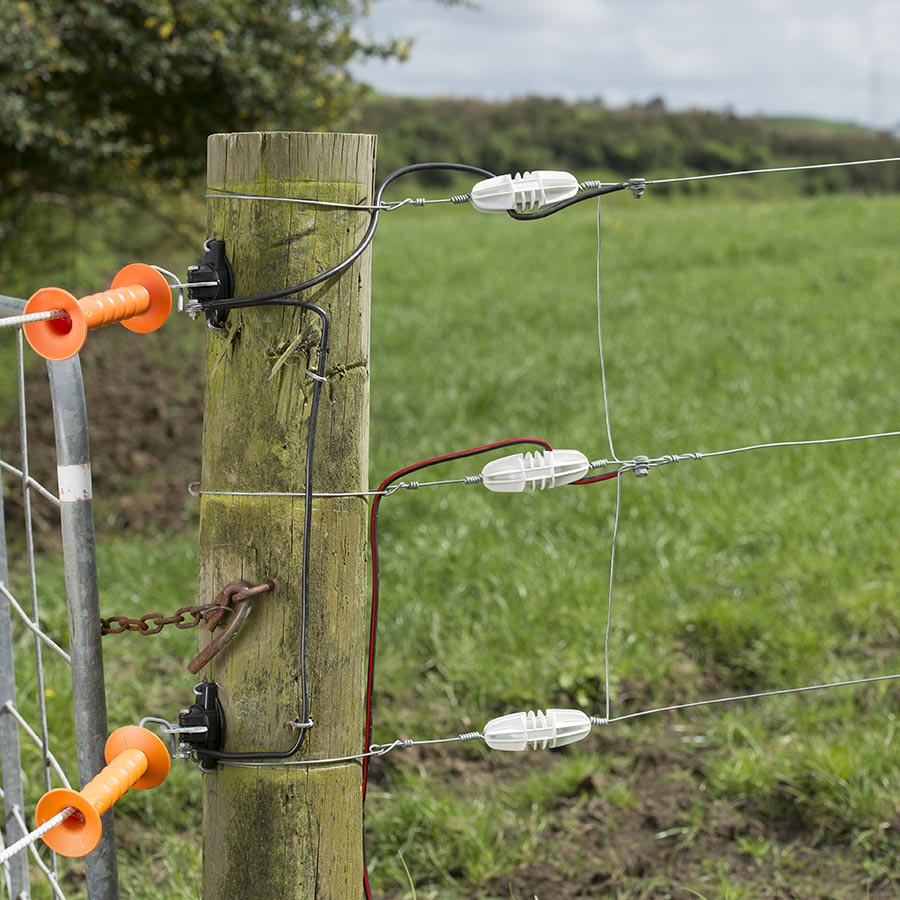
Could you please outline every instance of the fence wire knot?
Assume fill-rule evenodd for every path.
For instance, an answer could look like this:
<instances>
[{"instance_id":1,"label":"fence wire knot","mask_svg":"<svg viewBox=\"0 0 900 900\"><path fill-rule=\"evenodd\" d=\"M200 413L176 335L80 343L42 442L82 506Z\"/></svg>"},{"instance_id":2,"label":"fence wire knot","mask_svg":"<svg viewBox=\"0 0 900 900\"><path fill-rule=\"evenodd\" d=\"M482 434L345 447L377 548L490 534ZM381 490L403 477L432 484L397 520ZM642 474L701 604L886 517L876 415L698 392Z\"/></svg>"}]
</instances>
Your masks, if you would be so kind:
<instances>
[{"instance_id":1,"label":"fence wire knot","mask_svg":"<svg viewBox=\"0 0 900 900\"><path fill-rule=\"evenodd\" d=\"M407 738L399 738L388 744L371 744L369 750L370 754L377 756L383 756L396 749L407 749L413 747L416 743L413 739Z\"/></svg>"},{"instance_id":2,"label":"fence wire knot","mask_svg":"<svg viewBox=\"0 0 900 900\"><path fill-rule=\"evenodd\" d=\"M627 185L632 194L635 199L639 199L643 196L647 182L645 178L632 178L628 180Z\"/></svg>"},{"instance_id":3,"label":"fence wire knot","mask_svg":"<svg viewBox=\"0 0 900 900\"><path fill-rule=\"evenodd\" d=\"M650 470L650 459L646 456L636 456L633 460L634 467L633 470L636 477L641 478L648 477Z\"/></svg>"}]
</instances>

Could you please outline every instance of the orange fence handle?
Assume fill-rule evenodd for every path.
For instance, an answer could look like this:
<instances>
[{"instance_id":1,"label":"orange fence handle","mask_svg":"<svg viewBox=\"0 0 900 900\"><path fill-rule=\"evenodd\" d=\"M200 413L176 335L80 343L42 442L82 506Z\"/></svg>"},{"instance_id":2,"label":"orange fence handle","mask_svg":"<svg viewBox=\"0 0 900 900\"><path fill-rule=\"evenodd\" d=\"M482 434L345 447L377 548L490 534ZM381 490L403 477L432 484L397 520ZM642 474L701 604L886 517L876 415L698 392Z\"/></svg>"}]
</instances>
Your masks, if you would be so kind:
<instances>
[{"instance_id":1,"label":"orange fence handle","mask_svg":"<svg viewBox=\"0 0 900 900\"><path fill-rule=\"evenodd\" d=\"M132 264L120 270L113 280L110 290L76 299L72 294L60 288L50 287L41 289L31 296L25 307L24 314L62 310L66 313L65 317L30 323L23 326L25 336L32 348L44 358L57 360L66 359L76 354L84 345L88 331L115 322L120 322L129 330L140 333L149 333L161 327L169 316L172 307L171 290L164 276L150 265Z\"/></svg>"},{"instance_id":2,"label":"orange fence handle","mask_svg":"<svg viewBox=\"0 0 900 900\"><path fill-rule=\"evenodd\" d=\"M35 815L37 827L69 807L73 807L75 812L43 836L44 842L56 852L67 857L81 857L91 852L98 845L102 832L100 816L107 811L131 788L148 789L161 784L168 775L170 767L169 752L164 743L153 733L137 726L125 726L114 731L107 741L105 748L106 767L79 792L69 789L57 789L47 792L37 804Z\"/></svg>"}]
</instances>

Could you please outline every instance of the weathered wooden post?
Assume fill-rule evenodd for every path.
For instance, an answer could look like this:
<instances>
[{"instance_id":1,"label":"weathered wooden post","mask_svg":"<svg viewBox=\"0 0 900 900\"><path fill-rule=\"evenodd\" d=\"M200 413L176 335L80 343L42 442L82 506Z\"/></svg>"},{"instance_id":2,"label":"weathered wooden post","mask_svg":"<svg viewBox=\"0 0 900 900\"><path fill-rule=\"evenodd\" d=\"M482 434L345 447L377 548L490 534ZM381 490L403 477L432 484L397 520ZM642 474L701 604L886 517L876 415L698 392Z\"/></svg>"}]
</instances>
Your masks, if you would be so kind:
<instances>
[{"instance_id":1,"label":"weathered wooden post","mask_svg":"<svg viewBox=\"0 0 900 900\"><path fill-rule=\"evenodd\" d=\"M202 489L227 493L202 495L200 530L200 596L206 603L226 582L276 580L277 591L258 598L244 628L202 674L218 684L227 724L225 751L270 751L291 748L297 733L288 723L301 717L301 594L304 497L230 495L226 492L303 493L307 433L322 322L313 314L296 308L266 306L230 312L226 332L209 336L203 435ZM204 779L204 900L348 900L362 892L361 769L357 763L309 768L270 762L259 768L224 764ZM296 759L339 757L362 752L366 623L366 503L362 498L316 498L312 513L308 640L310 712L314 722ZM342 260L356 246L370 220L366 211L272 201L213 197L208 202L209 236L225 241L239 296L264 293L303 281ZM372 203L376 138L367 135L252 133L215 135L209 139L208 180L210 190L366 205ZM369 253L340 277L303 296L330 313L331 333L314 453L314 492L361 491L367 482L369 370Z\"/></svg>"}]
</instances>

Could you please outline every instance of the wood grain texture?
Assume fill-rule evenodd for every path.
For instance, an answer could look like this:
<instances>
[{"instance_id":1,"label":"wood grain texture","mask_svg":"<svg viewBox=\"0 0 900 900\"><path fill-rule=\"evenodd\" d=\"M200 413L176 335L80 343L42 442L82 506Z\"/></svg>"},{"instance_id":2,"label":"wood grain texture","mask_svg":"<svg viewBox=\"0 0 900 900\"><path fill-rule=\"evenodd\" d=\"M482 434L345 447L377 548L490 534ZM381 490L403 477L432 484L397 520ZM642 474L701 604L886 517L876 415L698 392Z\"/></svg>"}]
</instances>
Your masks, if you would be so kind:
<instances>
[{"instance_id":1,"label":"wood grain texture","mask_svg":"<svg viewBox=\"0 0 900 900\"><path fill-rule=\"evenodd\" d=\"M338 900L359 896L362 865L360 766L354 764L327 768L222 768L204 779L204 900L263 898ZM212 597L227 581L276 579L276 593L259 598L242 631L202 674L218 683L227 719L226 751L288 749L296 736L286 723L301 716L300 660L303 498L202 496L200 540L200 597ZM317 367L321 322L313 313L285 307L263 307L230 312L226 335L209 334L203 438L202 486L211 491L303 492L307 434L314 381L305 373ZM334 757L362 752L366 618L366 503L361 499L315 499L310 565L309 686L313 727L298 758ZM209 236L225 240L239 295L262 293L297 283L335 265L356 246L370 219L365 212L275 202L214 198L208 202ZM369 381L369 253L339 278L302 296L330 313L331 334L316 435L314 490L334 492L364 489L367 477ZM373 136L287 133L213 135L209 140L208 181L210 189L357 203L372 203L375 143Z\"/></svg>"}]
</instances>

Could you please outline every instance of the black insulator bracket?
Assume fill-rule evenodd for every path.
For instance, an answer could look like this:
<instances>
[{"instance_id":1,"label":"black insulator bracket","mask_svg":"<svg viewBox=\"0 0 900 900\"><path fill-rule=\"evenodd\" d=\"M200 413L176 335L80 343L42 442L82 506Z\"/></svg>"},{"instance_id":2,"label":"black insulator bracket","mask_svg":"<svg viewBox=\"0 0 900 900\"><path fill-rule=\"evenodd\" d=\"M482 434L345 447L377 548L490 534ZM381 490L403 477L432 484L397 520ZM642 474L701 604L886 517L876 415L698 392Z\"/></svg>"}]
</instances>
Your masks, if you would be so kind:
<instances>
[{"instance_id":1,"label":"black insulator bracket","mask_svg":"<svg viewBox=\"0 0 900 900\"><path fill-rule=\"evenodd\" d=\"M234 279L233 272L225 251L225 241L210 239L204 245L204 257L199 265L189 267L187 276L189 308L204 310L208 327L218 331L223 328L228 315L227 309L206 309L205 305L215 301L231 299L234 295Z\"/></svg>"},{"instance_id":2,"label":"black insulator bracket","mask_svg":"<svg viewBox=\"0 0 900 900\"><path fill-rule=\"evenodd\" d=\"M225 717L218 695L218 686L213 682L201 682L194 687L195 700L191 707L179 712L177 733L179 742L179 753L186 757L195 757L199 763L201 771L208 773L215 772L218 764L216 758L203 755L205 751L217 751L221 749L225 734Z\"/></svg>"}]
</instances>

